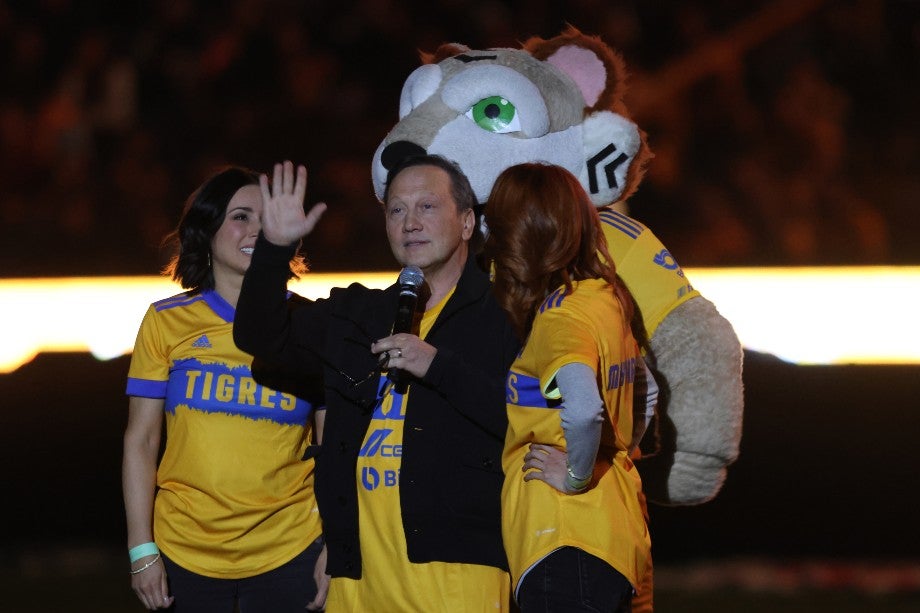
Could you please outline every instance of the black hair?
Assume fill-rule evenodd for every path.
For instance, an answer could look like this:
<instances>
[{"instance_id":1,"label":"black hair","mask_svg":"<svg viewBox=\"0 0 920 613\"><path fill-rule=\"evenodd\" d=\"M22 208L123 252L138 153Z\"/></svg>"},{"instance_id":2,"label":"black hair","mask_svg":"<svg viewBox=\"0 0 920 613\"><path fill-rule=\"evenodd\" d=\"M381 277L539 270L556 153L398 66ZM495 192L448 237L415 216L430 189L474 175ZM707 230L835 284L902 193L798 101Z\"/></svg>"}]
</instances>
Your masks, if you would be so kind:
<instances>
[{"instance_id":1,"label":"black hair","mask_svg":"<svg viewBox=\"0 0 920 613\"><path fill-rule=\"evenodd\" d=\"M244 167L229 166L214 174L192 193L187 199L177 228L167 236L164 242L172 245L175 253L163 272L180 284L182 288L197 291L214 288L215 283L210 260L210 246L213 238L223 223L229 202L240 189L249 185L259 185L259 174ZM306 269L302 256L298 255L292 260L290 278L295 278Z\"/></svg>"},{"instance_id":2,"label":"black hair","mask_svg":"<svg viewBox=\"0 0 920 613\"><path fill-rule=\"evenodd\" d=\"M478 203L474 192L467 177L457 164L439 155L426 154L405 157L389 170L384 190L383 199L384 207L388 199L390 186L397 175L407 168L419 166L432 166L444 170L450 178L450 184L451 194L460 212L476 207Z\"/></svg>"}]
</instances>

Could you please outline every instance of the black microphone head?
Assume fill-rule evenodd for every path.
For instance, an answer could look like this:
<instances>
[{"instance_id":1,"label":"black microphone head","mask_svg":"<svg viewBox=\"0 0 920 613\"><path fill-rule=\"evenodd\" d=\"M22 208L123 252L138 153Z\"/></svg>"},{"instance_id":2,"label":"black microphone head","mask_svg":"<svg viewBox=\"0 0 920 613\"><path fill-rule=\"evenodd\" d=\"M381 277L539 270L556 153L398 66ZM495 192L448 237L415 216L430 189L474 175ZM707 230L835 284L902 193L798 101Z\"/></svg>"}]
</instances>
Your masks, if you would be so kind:
<instances>
[{"instance_id":1,"label":"black microphone head","mask_svg":"<svg viewBox=\"0 0 920 613\"><path fill-rule=\"evenodd\" d=\"M400 273L398 279L398 284L402 290L408 290L415 294L424 281L424 275L422 271L419 267L412 265L403 268Z\"/></svg>"}]
</instances>

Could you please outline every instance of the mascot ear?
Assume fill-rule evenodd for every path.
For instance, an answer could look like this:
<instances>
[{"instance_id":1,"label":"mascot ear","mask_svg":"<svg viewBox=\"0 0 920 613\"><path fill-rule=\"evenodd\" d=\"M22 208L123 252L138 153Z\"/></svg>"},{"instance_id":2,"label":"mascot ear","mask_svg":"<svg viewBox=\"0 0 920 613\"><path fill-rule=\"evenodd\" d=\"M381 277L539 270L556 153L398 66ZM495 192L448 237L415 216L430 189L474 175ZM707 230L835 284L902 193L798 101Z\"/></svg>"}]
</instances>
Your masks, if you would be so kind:
<instances>
[{"instance_id":1,"label":"mascot ear","mask_svg":"<svg viewBox=\"0 0 920 613\"><path fill-rule=\"evenodd\" d=\"M611 110L621 115L628 116L622 99L625 94L626 69L623 59L597 37L585 35L571 25L561 34L548 40L533 37L524 43L524 49L537 59L549 62L571 78L581 90L586 103L586 113L601 110Z\"/></svg>"},{"instance_id":2,"label":"mascot ear","mask_svg":"<svg viewBox=\"0 0 920 613\"><path fill-rule=\"evenodd\" d=\"M597 37L584 35L573 26L568 26L562 34L548 40L535 37L528 40L523 48L537 59L546 61L571 78L581 92L585 101L584 144L585 165L579 178L595 205L600 207L629 197L637 189L645 170L645 166L653 155L647 145L645 133L630 120L623 99L626 89L626 72L624 60Z\"/></svg>"}]
</instances>

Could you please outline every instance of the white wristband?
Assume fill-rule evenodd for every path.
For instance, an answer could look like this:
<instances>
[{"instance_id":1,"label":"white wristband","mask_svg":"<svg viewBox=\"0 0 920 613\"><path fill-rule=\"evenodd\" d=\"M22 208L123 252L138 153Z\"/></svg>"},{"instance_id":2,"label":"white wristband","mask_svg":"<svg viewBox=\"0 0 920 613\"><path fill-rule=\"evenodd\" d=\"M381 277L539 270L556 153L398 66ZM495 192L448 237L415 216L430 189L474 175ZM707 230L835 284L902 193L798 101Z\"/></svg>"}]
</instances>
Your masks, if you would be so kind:
<instances>
[{"instance_id":1,"label":"white wristband","mask_svg":"<svg viewBox=\"0 0 920 613\"><path fill-rule=\"evenodd\" d=\"M565 479L566 485L571 489L578 492L585 490L591 481L592 475L582 478L577 477L574 473L570 465L566 462L567 473Z\"/></svg>"}]
</instances>

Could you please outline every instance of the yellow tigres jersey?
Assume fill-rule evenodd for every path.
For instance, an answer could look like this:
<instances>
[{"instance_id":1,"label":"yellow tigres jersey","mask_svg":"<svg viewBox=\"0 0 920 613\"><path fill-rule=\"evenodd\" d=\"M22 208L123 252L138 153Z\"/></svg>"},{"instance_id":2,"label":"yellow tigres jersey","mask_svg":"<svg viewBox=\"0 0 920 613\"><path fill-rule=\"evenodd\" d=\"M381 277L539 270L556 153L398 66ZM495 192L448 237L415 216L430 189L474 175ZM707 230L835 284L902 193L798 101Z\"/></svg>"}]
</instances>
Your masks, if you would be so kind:
<instances>
[{"instance_id":1,"label":"yellow tigres jersey","mask_svg":"<svg viewBox=\"0 0 920 613\"><path fill-rule=\"evenodd\" d=\"M308 419L312 408L305 400L258 385L251 375L251 356L235 347L232 337L233 308L212 289L196 294L183 293L150 305L139 330L128 374L127 395L164 400L167 434L164 454L157 470L157 492L154 511L154 539L161 550L179 565L198 574L219 578L244 578L268 571L290 561L320 535L321 527L313 490L314 460L302 460L311 435Z\"/></svg>"},{"instance_id":2,"label":"yellow tigres jersey","mask_svg":"<svg viewBox=\"0 0 920 613\"><path fill-rule=\"evenodd\" d=\"M502 494L503 537L515 591L525 573L548 554L564 545L577 547L608 562L635 586L639 585L649 555L650 541L639 499L641 480L627 453L631 443L633 386L639 350L611 288L604 280L577 281L571 294L566 295L564 285L551 293L541 306L523 350L511 368L507 382L507 406L509 425L503 456L505 479ZM565 495L540 480L524 482L523 459L531 442L567 449L559 413L563 402L554 380L559 368L570 363L586 364L595 371L607 412L591 485L587 491L577 495Z\"/></svg>"},{"instance_id":3,"label":"yellow tigres jersey","mask_svg":"<svg viewBox=\"0 0 920 613\"><path fill-rule=\"evenodd\" d=\"M700 294L692 286L680 267L665 247L650 230L639 222L623 214L608 208L601 208L599 212L609 251L615 262L617 272L627 286L641 309L647 334L650 338L657 327L674 308L691 298Z\"/></svg>"},{"instance_id":4,"label":"yellow tigres jersey","mask_svg":"<svg viewBox=\"0 0 920 613\"><path fill-rule=\"evenodd\" d=\"M417 611L453 613L478 613L507 611L510 603L510 587L507 573L497 568L482 565L436 562L416 564L409 561L400 510L399 481L405 416L412 387L404 395L396 392L384 374L378 383L381 400L375 410L358 458L357 470L360 546L364 571L361 579L333 577L325 609L330 613L361 611ZM425 337L453 292L450 292L441 302L425 312L421 320L419 337Z\"/></svg>"}]
</instances>

